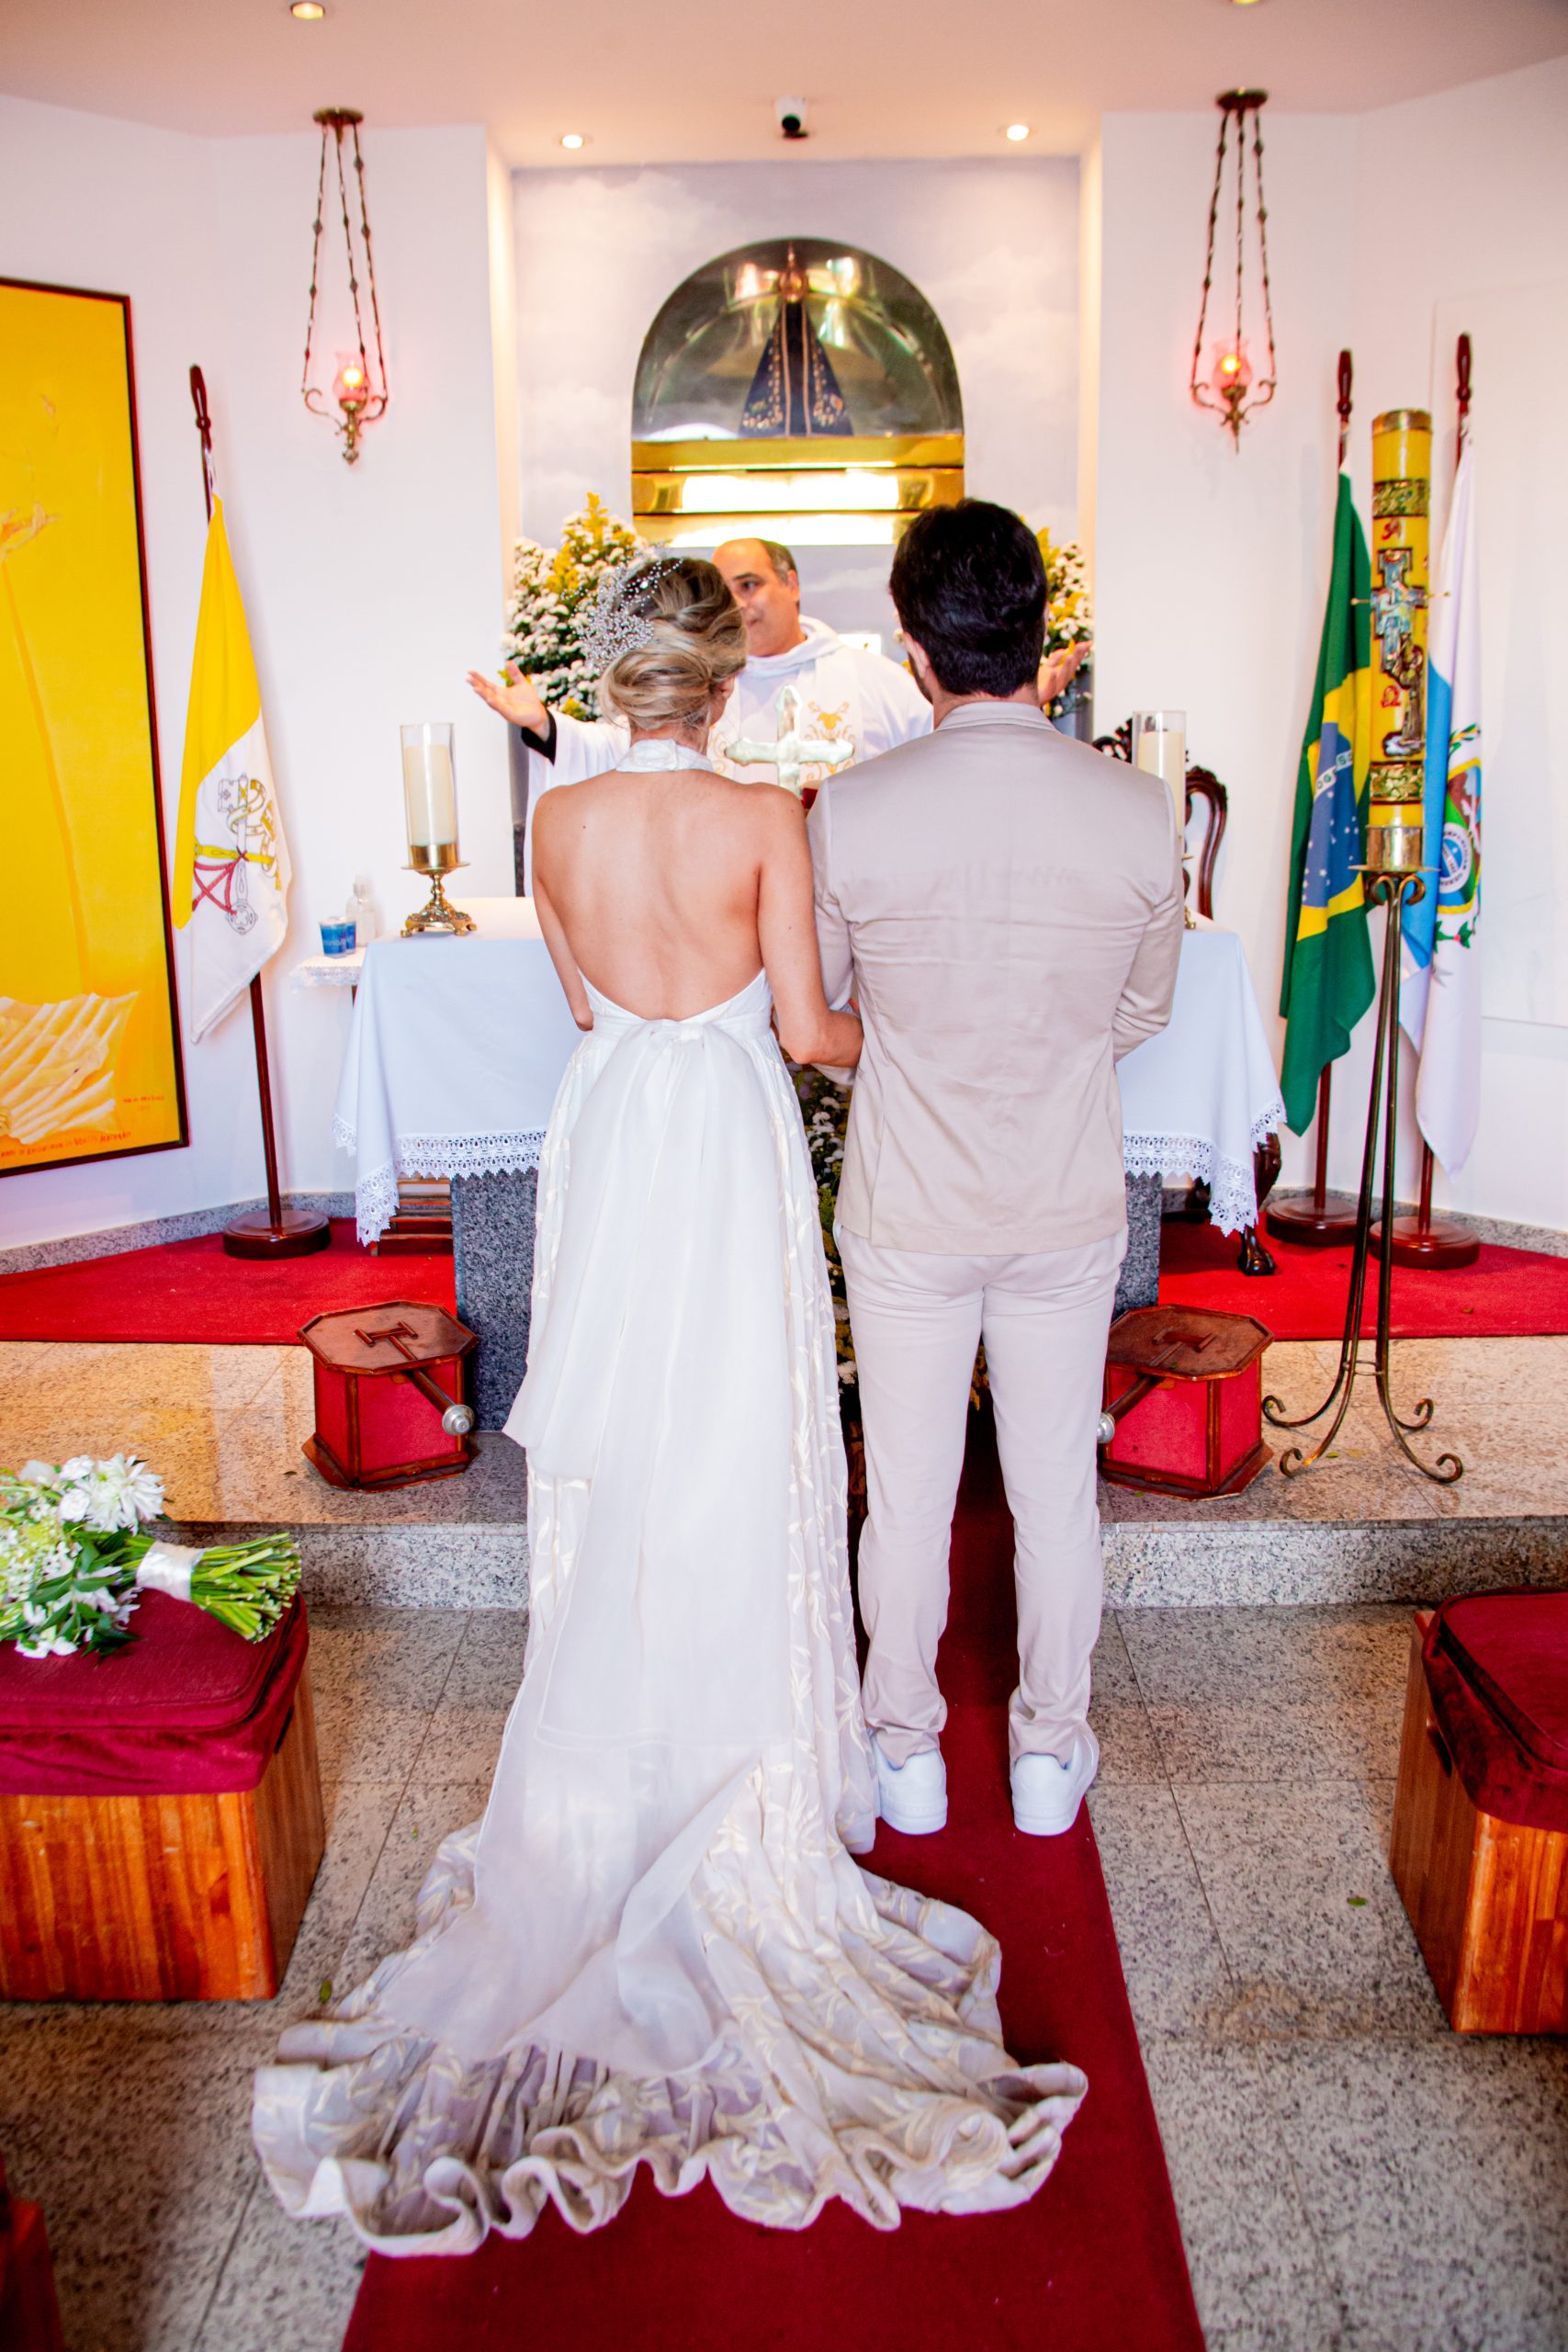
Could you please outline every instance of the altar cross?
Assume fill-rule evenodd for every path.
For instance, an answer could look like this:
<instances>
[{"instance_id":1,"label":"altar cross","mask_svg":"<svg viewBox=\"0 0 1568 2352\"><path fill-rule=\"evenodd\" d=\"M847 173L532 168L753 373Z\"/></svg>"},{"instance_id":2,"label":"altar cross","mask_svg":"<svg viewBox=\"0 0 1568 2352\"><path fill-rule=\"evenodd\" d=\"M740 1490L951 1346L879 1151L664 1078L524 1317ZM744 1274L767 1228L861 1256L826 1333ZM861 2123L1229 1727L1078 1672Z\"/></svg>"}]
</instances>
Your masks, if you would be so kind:
<instances>
[{"instance_id":1,"label":"altar cross","mask_svg":"<svg viewBox=\"0 0 1568 2352\"><path fill-rule=\"evenodd\" d=\"M856 747L852 740L813 736L801 730L799 693L793 685L784 685L777 699L778 737L769 745L740 738L728 746L724 756L736 766L773 765L777 784L799 797L803 794L805 770L818 766L832 774L853 761Z\"/></svg>"}]
</instances>

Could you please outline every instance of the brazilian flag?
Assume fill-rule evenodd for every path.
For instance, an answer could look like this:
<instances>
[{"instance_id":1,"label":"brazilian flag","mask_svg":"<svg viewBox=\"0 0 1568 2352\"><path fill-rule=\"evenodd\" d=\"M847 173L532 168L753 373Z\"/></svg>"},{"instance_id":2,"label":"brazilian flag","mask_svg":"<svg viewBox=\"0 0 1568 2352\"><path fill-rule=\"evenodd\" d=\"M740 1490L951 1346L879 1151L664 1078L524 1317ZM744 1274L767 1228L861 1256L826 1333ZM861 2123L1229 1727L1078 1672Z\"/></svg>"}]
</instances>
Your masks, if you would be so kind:
<instances>
[{"instance_id":1,"label":"brazilian flag","mask_svg":"<svg viewBox=\"0 0 1568 2352\"><path fill-rule=\"evenodd\" d=\"M1288 1025L1280 1083L1290 1126L1299 1135L1312 1122L1320 1072L1348 1048L1354 1027L1374 999L1375 982L1363 886L1356 867L1364 862L1367 783L1371 748L1371 572L1366 540L1353 504L1348 476L1339 473L1332 573L1311 713L1301 753L1293 824L1280 1011Z\"/></svg>"}]
</instances>

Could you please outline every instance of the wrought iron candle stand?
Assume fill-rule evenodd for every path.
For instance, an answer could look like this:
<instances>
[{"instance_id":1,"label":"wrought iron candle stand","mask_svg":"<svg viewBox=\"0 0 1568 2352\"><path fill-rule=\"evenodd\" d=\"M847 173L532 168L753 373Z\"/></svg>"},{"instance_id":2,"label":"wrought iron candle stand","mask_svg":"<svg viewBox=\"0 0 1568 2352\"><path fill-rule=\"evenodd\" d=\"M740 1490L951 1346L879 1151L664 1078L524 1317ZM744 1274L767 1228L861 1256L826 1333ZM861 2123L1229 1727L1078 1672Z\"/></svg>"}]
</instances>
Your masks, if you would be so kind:
<instances>
[{"instance_id":1,"label":"wrought iron candle stand","mask_svg":"<svg viewBox=\"0 0 1568 2352\"><path fill-rule=\"evenodd\" d=\"M1386 1230L1394 1206L1399 1070L1399 1009L1402 916L1405 901L1416 902L1426 887L1421 870L1388 871L1363 868L1370 899L1387 908L1371 1080L1347 1309L1337 1372L1326 1399L1313 1413L1293 1419L1287 1417L1279 1397L1264 1397L1261 1410L1273 1427L1303 1430L1332 1411L1330 1425L1310 1453L1298 1443L1280 1456L1280 1468L1286 1476L1298 1475L1321 1461L1337 1436L1351 1403L1362 1340L1361 1324L1372 1231L1372 1200L1382 1124L1382 1216ZM1374 1368L1379 1400L1400 1450L1423 1475L1439 1484L1452 1484L1463 1475L1462 1460L1450 1452L1440 1454L1435 1466L1420 1460L1408 1438L1430 1425L1434 1408L1430 1397L1418 1400L1410 1419L1403 1419L1394 1408L1390 1386L1393 1253L1380 1251Z\"/></svg>"}]
</instances>

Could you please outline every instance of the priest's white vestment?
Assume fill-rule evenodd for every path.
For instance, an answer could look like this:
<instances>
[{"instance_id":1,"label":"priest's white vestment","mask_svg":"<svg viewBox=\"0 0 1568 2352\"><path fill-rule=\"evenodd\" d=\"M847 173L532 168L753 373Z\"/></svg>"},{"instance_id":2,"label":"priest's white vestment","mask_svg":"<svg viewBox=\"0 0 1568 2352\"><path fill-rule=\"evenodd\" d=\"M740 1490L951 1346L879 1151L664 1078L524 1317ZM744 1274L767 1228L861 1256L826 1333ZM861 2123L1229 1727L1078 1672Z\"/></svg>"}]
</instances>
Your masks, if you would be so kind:
<instances>
[{"instance_id":1,"label":"priest's white vestment","mask_svg":"<svg viewBox=\"0 0 1568 2352\"><path fill-rule=\"evenodd\" d=\"M847 643L824 623L802 617L803 641L779 655L750 658L708 741L707 754L718 771L746 784L772 780L767 763L736 763L728 755L737 741L768 744L779 738L778 698L784 687L793 687L799 700L800 732L834 742L850 742L856 761L874 756L931 730L931 711L908 670L885 657ZM622 723L607 720L585 722L556 711L554 762L536 759L531 764L526 850L527 876L532 887L532 817L540 795L556 786L575 783L616 767L629 747L629 732ZM829 771L807 767L804 779L808 786L826 781Z\"/></svg>"}]
</instances>

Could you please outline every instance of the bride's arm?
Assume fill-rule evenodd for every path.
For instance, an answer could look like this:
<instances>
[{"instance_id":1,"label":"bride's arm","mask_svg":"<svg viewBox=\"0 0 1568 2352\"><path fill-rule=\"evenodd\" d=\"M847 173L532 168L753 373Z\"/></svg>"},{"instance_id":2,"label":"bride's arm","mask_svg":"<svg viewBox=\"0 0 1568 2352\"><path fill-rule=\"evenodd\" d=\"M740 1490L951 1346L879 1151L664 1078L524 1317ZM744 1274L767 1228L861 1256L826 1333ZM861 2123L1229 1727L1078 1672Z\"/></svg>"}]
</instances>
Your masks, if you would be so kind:
<instances>
[{"instance_id":1,"label":"bride's arm","mask_svg":"<svg viewBox=\"0 0 1568 2352\"><path fill-rule=\"evenodd\" d=\"M581 1030L592 1030L593 1017L583 982L558 916L548 895L547 881L539 869L541 864L548 867L547 852L542 844L536 846L533 887L533 899L544 938L573 1017Z\"/></svg>"},{"instance_id":2,"label":"bride's arm","mask_svg":"<svg viewBox=\"0 0 1568 2352\"><path fill-rule=\"evenodd\" d=\"M797 800L775 786L751 786L760 833L758 922L760 944L774 1001L778 1032L783 1049L794 1061L851 1068L859 1060L863 1041L862 1023L853 1013L830 1012L825 997L814 911L812 867L804 814Z\"/></svg>"}]
</instances>

